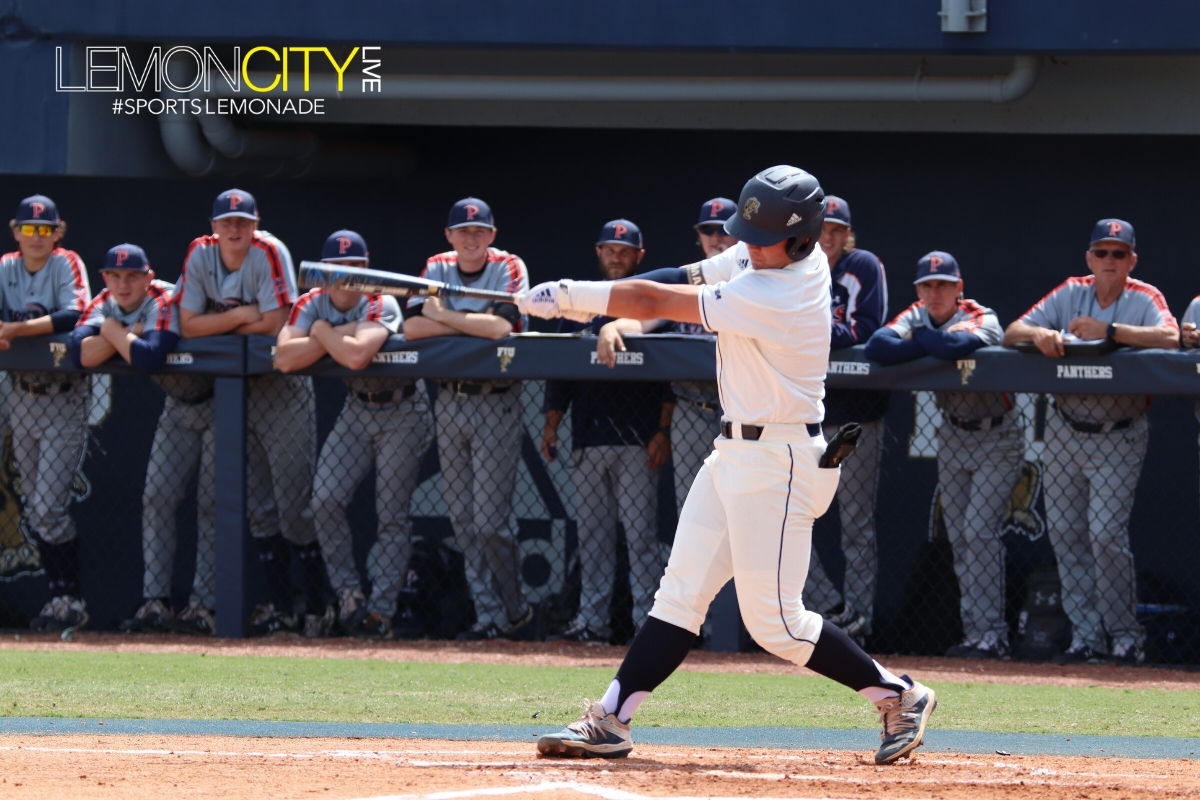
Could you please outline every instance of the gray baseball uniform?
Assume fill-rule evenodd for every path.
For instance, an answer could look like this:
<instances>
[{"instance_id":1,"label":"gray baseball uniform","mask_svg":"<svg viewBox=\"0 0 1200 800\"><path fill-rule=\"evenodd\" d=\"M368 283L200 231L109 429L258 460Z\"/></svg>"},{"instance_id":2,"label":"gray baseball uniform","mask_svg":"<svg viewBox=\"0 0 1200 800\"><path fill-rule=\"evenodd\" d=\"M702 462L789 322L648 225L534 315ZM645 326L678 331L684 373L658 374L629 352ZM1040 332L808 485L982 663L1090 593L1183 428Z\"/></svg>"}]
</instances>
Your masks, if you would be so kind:
<instances>
[{"instance_id":1,"label":"gray baseball uniform","mask_svg":"<svg viewBox=\"0 0 1200 800\"><path fill-rule=\"evenodd\" d=\"M478 623L505 630L525 616L528 608L521 586L520 555L511 503L518 470L523 429L519 381L489 381L481 383L444 383L436 401L437 440L446 502L458 545L462 552ZM511 292L528 291L529 283L525 264L519 257L491 247L483 271L464 279L457 266L457 255L453 250L429 258L421 277L456 285ZM492 301L476 298L446 297L447 309L469 312L485 312L492 306ZM513 325L514 333L527 328L527 319L521 315ZM425 298L413 297L407 303L411 310L424 303Z\"/></svg>"},{"instance_id":2,"label":"gray baseball uniform","mask_svg":"<svg viewBox=\"0 0 1200 800\"><path fill-rule=\"evenodd\" d=\"M935 399L944 416L938 432L938 474L944 522L953 549L955 570L960 590L960 607L965 639L976 643L990 632L1001 642L1008 642L1008 627L1004 617L1005 583L1005 555L999 529L1023 462L1023 423L1006 394L995 392L938 392ZM970 300L960 299L956 313L942 324L934 326L922 301L913 304L887 325L903 339L911 339L916 328L928 328L941 331L965 322L986 347L1000 343L1004 333L994 312Z\"/></svg>"},{"instance_id":3,"label":"gray baseball uniform","mask_svg":"<svg viewBox=\"0 0 1200 800\"><path fill-rule=\"evenodd\" d=\"M59 545L74 539L77 531L68 513L72 482L85 449L88 382L84 376L47 372L14 371L10 408L14 455L21 478L24 506L30 528L48 544ZM42 268L30 274L19 251L0 256L0 311L5 322L29 321L61 311L83 312L91 297L85 265L75 252L57 247Z\"/></svg>"},{"instance_id":4,"label":"gray baseball uniform","mask_svg":"<svg viewBox=\"0 0 1200 800\"><path fill-rule=\"evenodd\" d=\"M170 597L177 538L177 511L185 496L192 475L200 468L197 480L197 554L191 599L209 610L215 607L215 497L214 378L205 375L156 373L151 376L168 394L157 425L147 466L142 515L142 544L144 564L143 598ZM180 335L178 306L173 300L175 285L155 279L143 302L132 312L123 311L107 290L101 291L81 317L78 325L99 328L109 316L129 327L141 323L146 331L157 329Z\"/></svg>"},{"instance_id":5,"label":"gray baseball uniform","mask_svg":"<svg viewBox=\"0 0 1200 800\"><path fill-rule=\"evenodd\" d=\"M1056 411L1048 415L1045 438L1046 444L1045 508L1050 538L1057 556L1063 606L1073 625L1073 645L1087 645L1097 652L1107 652L1106 631L1115 645L1141 645L1145 634L1136 619L1136 575L1127 529L1147 443L1146 397L1141 395L1058 395L1054 398ZM1074 318L1086 315L1107 323L1178 327L1161 293L1149 284L1128 278L1123 292L1109 308L1101 308L1096 298L1094 277L1071 277L1031 308L1021 319L1024 324L1063 331Z\"/></svg>"},{"instance_id":6,"label":"gray baseball uniform","mask_svg":"<svg viewBox=\"0 0 1200 800\"><path fill-rule=\"evenodd\" d=\"M358 486L374 465L376 472L377 547L381 569L370 594L367 609L389 619L395 614L398 595L406 576L411 547L410 499L417 482L421 457L430 442L432 425L424 383L405 379L356 376L345 379L350 393L323 447L316 467L311 507L330 582L334 592L362 590L360 577L354 563L351 532L345 510ZM402 313L394 296L363 295L349 311L337 310L325 289L315 289L302 296L294 305L287 325L309 332L314 322L322 318L335 327L350 322L377 322L394 334L399 328Z\"/></svg>"},{"instance_id":7,"label":"gray baseball uniform","mask_svg":"<svg viewBox=\"0 0 1200 800\"><path fill-rule=\"evenodd\" d=\"M247 504L251 534L260 539L279 533L296 545L313 543L316 534L308 514L316 410L309 377L271 374L250 378L247 417ZM291 306L298 296L292 258L285 245L267 232L258 231L241 267L229 272L221 260L217 239L212 235L194 239L186 258L181 279L180 306L197 313L222 312L242 305L257 304L261 313Z\"/></svg>"}]
</instances>

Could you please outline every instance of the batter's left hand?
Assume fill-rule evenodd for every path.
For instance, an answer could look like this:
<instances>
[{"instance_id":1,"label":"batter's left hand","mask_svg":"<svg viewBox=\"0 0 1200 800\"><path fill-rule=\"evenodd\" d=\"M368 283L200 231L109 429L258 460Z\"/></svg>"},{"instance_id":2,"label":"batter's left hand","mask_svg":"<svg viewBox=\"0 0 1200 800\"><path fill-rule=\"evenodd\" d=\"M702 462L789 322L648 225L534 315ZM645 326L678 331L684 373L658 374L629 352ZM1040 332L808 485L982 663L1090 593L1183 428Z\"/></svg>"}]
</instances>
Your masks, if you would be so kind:
<instances>
[{"instance_id":1,"label":"batter's left hand","mask_svg":"<svg viewBox=\"0 0 1200 800\"><path fill-rule=\"evenodd\" d=\"M656 470L665 464L671 454L671 445L669 437L659 430L652 438L647 446L648 459L647 462L648 469L652 470Z\"/></svg>"},{"instance_id":2,"label":"batter's left hand","mask_svg":"<svg viewBox=\"0 0 1200 800\"><path fill-rule=\"evenodd\" d=\"M1067 330L1079 339L1087 341L1102 340L1107 338L1107 324L1089 316L1081 316L1071 321Z\"/></svg>"},{"instance_id":3,"label":"batter's left hand","mask_svg":"<svg viewBox=\"0 0 1200 800\"><path fill-rule=\"evenodd\" d=\"M518 310L522 313L545 319L555 319L563 316L558 304L558 297L560 289L559 281L550 281L539 284L520 297L518 304Z\"/></svg>"}]
</instances>

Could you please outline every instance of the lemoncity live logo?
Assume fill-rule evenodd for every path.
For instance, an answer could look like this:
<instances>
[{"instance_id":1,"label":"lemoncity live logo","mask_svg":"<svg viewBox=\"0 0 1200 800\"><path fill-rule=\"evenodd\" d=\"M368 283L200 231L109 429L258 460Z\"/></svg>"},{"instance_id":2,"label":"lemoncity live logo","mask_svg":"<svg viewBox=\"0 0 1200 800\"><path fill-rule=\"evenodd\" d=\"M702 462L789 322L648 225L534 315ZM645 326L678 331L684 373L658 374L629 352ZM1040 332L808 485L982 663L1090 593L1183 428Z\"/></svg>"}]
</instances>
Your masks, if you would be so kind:
<instances>
[{"instance_id":1,"label":"lemoncity live logo","mask_svg":"<svg viewBox=\"0 0 1200 800\"><path fill-rule=\"evenodd\" d=\"M177 46L166 49L157 45L138 58L125 46L89 46L83 49L83 73L73 81L65 74L63 47L55 47L55 92L155 93L151 98L122 98L114 104L113 113L192 114L322 114L325 95L374 94L382 92L380 46L355 46L338 54L323 46L276 46L233 47L225 59L212 47Z\"/></svg>"}]
</instances>

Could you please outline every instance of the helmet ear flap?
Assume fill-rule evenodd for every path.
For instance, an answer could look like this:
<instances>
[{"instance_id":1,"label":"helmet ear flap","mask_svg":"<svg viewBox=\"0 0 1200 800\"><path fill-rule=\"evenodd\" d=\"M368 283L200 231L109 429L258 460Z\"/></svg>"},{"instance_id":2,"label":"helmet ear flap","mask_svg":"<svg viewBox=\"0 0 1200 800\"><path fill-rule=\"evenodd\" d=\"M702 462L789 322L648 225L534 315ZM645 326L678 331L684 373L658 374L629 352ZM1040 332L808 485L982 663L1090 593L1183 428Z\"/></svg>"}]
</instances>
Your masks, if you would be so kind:
<instances>
[{"instance_id":1,"label":"helmet ear flap","mask_svg":"<svg viewBox=\"0 0 1200 800\"><path fill-rule=\"evenodd\" d=\"M808 256L813 250L815 246L815 240L812 238L806 238L802 240L798 237L790 237L787 241L787 248L786 252L793 262L798 261Z\"/></svg>"}]
</instances>

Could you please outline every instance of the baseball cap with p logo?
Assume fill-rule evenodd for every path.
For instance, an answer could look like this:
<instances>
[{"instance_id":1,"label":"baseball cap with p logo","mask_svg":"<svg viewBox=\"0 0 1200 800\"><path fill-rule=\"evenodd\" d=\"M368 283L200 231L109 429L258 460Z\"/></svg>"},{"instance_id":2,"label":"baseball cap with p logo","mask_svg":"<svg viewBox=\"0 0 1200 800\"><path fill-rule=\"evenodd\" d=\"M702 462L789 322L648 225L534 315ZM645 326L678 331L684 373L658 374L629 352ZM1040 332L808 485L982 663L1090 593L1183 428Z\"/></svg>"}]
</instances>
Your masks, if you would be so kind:
<instances>
[{"instance_id":1,"label":"baseball cap with p logo","mask_svg":"<svg viewBox=\"0 0 1200 800\"><path fill-rule=\"evenodd\" d=\"M605 244L618 244L631 246L639 250L643 249L643 239L640 230L636 224L624 218L608 222L603 227L596 245L601 246Z\"/></svg>"},{"instance_id":2,"label":"baseball cap with p logo","mask_svg":"<svg viewBox=\"0 0 1200 800\"><path fill-rule=\"evenodd\" d=\"M56 205L50 198L42 195L35 195L23 199L20 203L14 220L16 224L32 224L59 225L60 220Z\"/></svg>"},{"instance_id":3,"label":"baseball cap with p logo","mask_svg":"<svg viewBox=\"0 0 1200 800\"><path fill-rule=\"evenodd\" d=\"M369 253L365 242L359 233L344 228L332 234L326 240L322 249L322 261L368 261Z\"/></svg>"},{"instance_id":4,"label":"baseball cap with p logo","mask_svg":"<svg viewBox=\"0 0 1200 800\"><path fill-rule=\"evenodd\" d=\"M704 203L701 208L698 222L692 227L697 228L722 224L726 220L730 218L737 209L737 203L729 198L717 197Z\"/></svg>"},{"instance_id":5,"label":"baseball cap with p logo","mask_svg":"<svg viewBox=\"0 0 1200 800\"><path fill-rule=\"evenodd\" d=\"M100 270L101 272L115 270L128 270L146 272L152 269L142 248L134 244L126 243L110 248L107 253L104 266Z\"/></svg>"},{"instance_id":6,"label":"baseball cap with p logo","mask_svg":"<svg viewBox=\"0 0 1200 800\"><path fill-rule=\"evenodd\" d=\"M211 219L216 220L233 217L240 217L255 220L259 219L255 198L248 192L238 189L230 189L220 194L214 202Z\"/></svg>"},{"instance_id":7,"label":"baseball cap with p logo","mask_svg":"<svg viewBox=\"0 0 1200 800\"><path fill-rule=\"evenodd\" d=\"M914 285L926 282L939 280L956 282L961 279L960 269L955 258L949 253L942 251L932 251L921 258L918 264L917 275Z\"/></svg>"},{"instance_id":8,"label":"baseball cap with p logo","mask_svg":"<svg viewBox=\"0 0 1200 800\"><path fill-rule=\"evenodd\" d=\"M851 216L848 203L843 199L839 197L831 195L826 195L826 205L825 222L831 222L840 224L851 228Z\"/></svg>"},{"instance_id":9,"label":"baseball cap with p logo","mask_svg":"<svg viewBox=\"0 0 1200 800\"><path fill-rule=\"evenodd\" d=\"M495 229L492 211L487 203L480 199L472 197L468 197L456 202L450 211L447 224L447 228L452 230L458 228L469 226L477 226Z\"/></svg>"},{"instance_id":10,"label":"baseball cap with p logo","mask_svg":"<svg viewBox=\"0 0 1200 800\"><path fill-rule=\"evenodd\" d=\"M1131 249L1135 249L1136 241L1133 225L1123 220L1112 218L1099 220L1094 227L1090 241L1091 245L1103 241L1116 241L1128 244Z\"/></svg>"}]
</instances>

